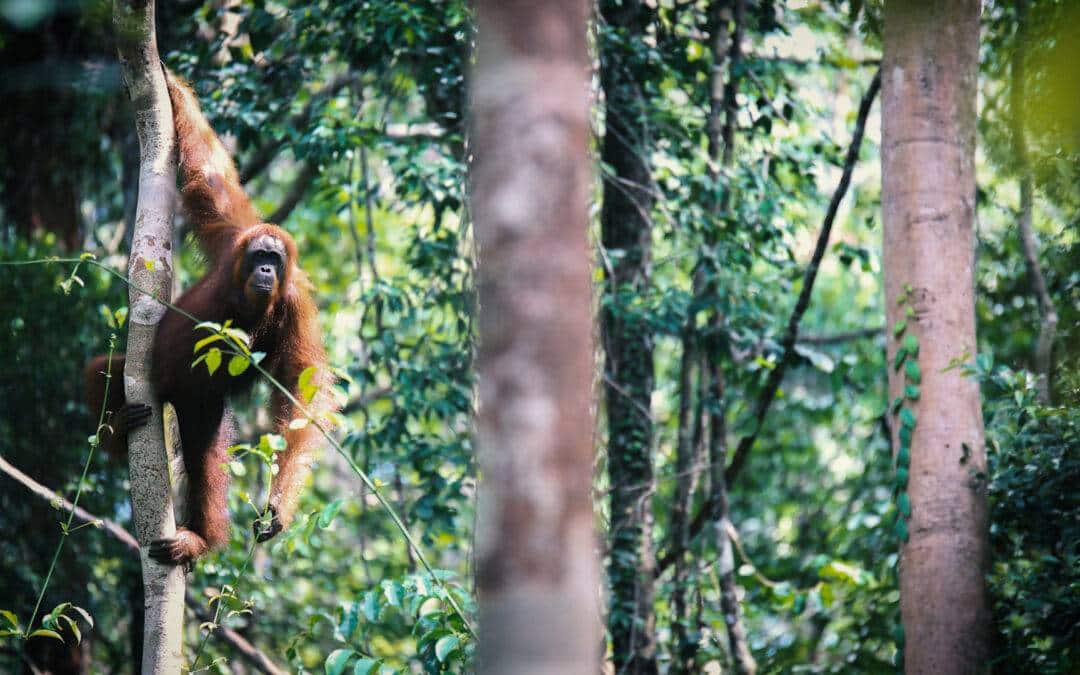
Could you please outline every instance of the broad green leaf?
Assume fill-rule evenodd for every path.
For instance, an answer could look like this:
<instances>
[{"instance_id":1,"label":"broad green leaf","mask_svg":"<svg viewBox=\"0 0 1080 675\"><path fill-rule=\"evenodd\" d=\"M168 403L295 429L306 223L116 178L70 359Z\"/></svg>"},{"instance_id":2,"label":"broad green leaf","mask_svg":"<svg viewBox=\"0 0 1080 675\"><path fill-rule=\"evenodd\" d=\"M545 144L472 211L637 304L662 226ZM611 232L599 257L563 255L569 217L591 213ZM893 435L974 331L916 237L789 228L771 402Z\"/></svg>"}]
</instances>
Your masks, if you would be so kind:
<instances>
[{"instance_id":1,"label":"broad green leaf","mask_svg":"<svg viewBox=\"0 0 1080 675\"><path fill-rule=\"evenodd\" d=\"M216 347L208 351L206 355L206 364L209 375L213 375L220 366L222 359L222 352Z\"/></svg>"},{"instance_id":2,"label":"broad green leaf","mask_svg":"<svg viewBox=\"0 0 1080 675\"><path fill-rule=\"evenodd\" d=\"M4 621L5 625L13 629L18 629L19 625L16 614L9 610L0 610L0 616Z\"/></svg>"},{"instance_id":3,"label":"broad green leaf","mask_svg":"<svg viewBox=\"0 0 1080 675\"><path fill-rule=\"evenodd\" d=\"M199 353L205 346L224 339L222 335L215 333L196 342L193 349L193 353Z\"/></svg>"},{"instance_id":4,"label":"broad green leaf","mask_svg":"<svg viewBox=\"0 0 1080 675\"><path fill-rule=\"evenodd\" d=\"M905 365L905 375L910 382L917 385L921 383L921 371L917 361L915 360L909 360Z\"/></svg>"},{"instance_id":5,"label":"broad green leaf","mask_svg":"<svg viewBox=\"0 0 1080 675\"><path fill-rule=\"evenodd\" d=\"M369 675L374 672L378 672L377 670L382 665L381 661L376 660L362 656L354 665L353 670L353 675Z\"/></svg>"},{"instance_id":6,"label":"broad green leaf","mask_svg":"<svg viewBox=\"0 0 1080 675\"><path fill-rule=\"evenodd\" d=\"M893 333L894 337L898 337L903 334L907 327L907 320L901 319L895 323L893 329Z\"/></svg>"},{"instance_id":7,"label":"broad green leaf","mask_svg":"<svg viewBox=\"0 0 1080 675\"><path fill-rule=\"evenodd\" d=\"M914 334L910 333L904 336L902 344L903 348L910 354L915 357L917 357L919 353L919 343L917 338Z\"/></svg>"},{"instance_id":8,"label":"broad green leaf","mask_svg":"<svg viewBox=\"0 0 1080 675\"><path fill-rule=\"evenodd\" d=\"M251 364L250 358L240 355L233 355L228 364L227 368L230 375L235 377L243 374L248 369Z\"/></svg>"},{"instance_id":9,"label":"broad green leaf","mask_svg":"<svg viewBox=\"0 0 1080 675\"><path fill-rule=\"evenodd\" d=\"M448 635L439 639L435 644L435 653L439 662L445 662L448 656L459 646L460 640L456 635Z\"/></svg>"},{"instance_id":10,"label":"broad green leaf","mask_svg":"<svg viewBox=\"0 0 1080 675\"><path fill-rule=\"evenodd\" d=\"M63 642L63 639L60 634L55 631L47 629L39 629L30 633L29 637L47 637L55 639L59 641Z\"/></svg>"},{"instance_id":11,"label":"broad green leaf","mask_svg":"<svg viewBox=\"0 0 1080 675\"><path fill-rule=\"evenodd\" d=\"M326 505L321 511L318 517L318 526L324 530L331 525L344 502L344 498L338 498Z\"/></svg>"},{"instance_id":12,"label":"broad green leaf","mask_svg":"<svg viewBox=\"0 0 1080 675\"><path fill-rule=\"evenodd\" d=\"M909 518L911 514L910 498L908 492L904 491L899 494L897 501L897 505L900 512L905 518Z\"/></svg>"},{"instance_id":13,"label":"broad green leaf","mask_svg":"<svg viewBox=\"0 0 1080 675\"><path fill-rule=\"evenodd\" d=\"M353 656L357 655L355 651L351 649L336 649L326 659L324 665L326 675L342 675L349 661Z\"/></svg>"},{"instance_id":14,"label":"broad green leaf","mask_svg":"<svg viewBox=\"0 0 1080 675\"><path fill-rule=\"evenodd\" d=\"M919 400L921 394L919 386L913 384L909 384L905 386L904 395L908 400L916 401Z\"/></svg>"},{"instance_id":15,"label":"broad green leaf","mask_svg":"<svg viewBox=\"0 0 1080 675\"><path fill-rule=\"evenodd\" d=\"M366 619L370 622L375 622L379 619L380 609L377 594L373 591L369 591L365 593L363 600L362 610Z\"/></svg>"},{"instance_id":16,"label":"broad green leaf","mask_svg":"<svg viewBox=\"0 0 1080 675\"><path fill-rule=\"evenodd\" d=\"M899 419L902 426L914 429L916 425L916 416L910 407L905 407L900 410Z\"/></svg>"}]
</instances>

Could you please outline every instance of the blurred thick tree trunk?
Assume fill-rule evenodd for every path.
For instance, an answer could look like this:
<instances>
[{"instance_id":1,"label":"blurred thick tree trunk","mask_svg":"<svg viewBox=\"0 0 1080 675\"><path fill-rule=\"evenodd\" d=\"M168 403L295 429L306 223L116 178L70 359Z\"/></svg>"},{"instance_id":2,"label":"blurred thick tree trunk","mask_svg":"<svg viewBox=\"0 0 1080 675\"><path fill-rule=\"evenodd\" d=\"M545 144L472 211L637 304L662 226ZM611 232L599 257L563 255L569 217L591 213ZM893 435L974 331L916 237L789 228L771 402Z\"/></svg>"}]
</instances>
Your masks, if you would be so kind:
<instances>
[{"instance_id":1,"label":"blurred thick tree trunk","mask_svg":"<svg viewBox=\"0 0 1080 675\"><path fill-rule=\"evenodd\" d=\"M651 211L654 200L649 157L652 149L643 94L639 82L644 78L630 58L645 34L651 11L637 0L604 0L600 5L603 20L618 38L601 41L600 78L606 102L601 159L605 163L601 220L601 240L606 282L601 316L604 353L604 387L608 432L607 463L611 489L608 570L610 597L608 623L612 640L615 671L626 675L657 672L654 610L654 565L651 498L654 489L651 402L654 380L652 335L642 300L648 291L651 242Z\"/></svg>"},{"instance_id":2,"label":"blurred thick tree trunk","mask_svg":"<svg viewBox=\"0 0 1080 675\"><path fill-rule=\"evenodd\" d=\"M599 671L601 648L598 577L591 497L593 451L591 273L586 234L590 175L587 151L589 62L586 47L587 10L585 0L476 0L479 36L473 83L471 197L480 251L479 274L479 446L482 482L477 529L477 578L481 631L479 672L496 674L557 673L592 675Z\"/></svg>"},{"instance_id":3,"label":"blurred thick tree trunk","mask_svg":"<svg viewBox=\"0 0 1080 675\"><path fill-rule=\"evenodd\" d=\"M906 673L945 675L982 672L987 654L988 609L983 577L987 560L984 435L978 384L949 363L969 359L976 351L973 278L975 185L974 161L980 1L952 0L938 3L886 0L882 76L882 194L884 225L884 267L889 334L888 353L891 367L906 339L904 367L889 369L890 400L901 398L907 411L893 426L897 458L898 534L902 544L900 579Z\"/></svg>"}]
</instances>

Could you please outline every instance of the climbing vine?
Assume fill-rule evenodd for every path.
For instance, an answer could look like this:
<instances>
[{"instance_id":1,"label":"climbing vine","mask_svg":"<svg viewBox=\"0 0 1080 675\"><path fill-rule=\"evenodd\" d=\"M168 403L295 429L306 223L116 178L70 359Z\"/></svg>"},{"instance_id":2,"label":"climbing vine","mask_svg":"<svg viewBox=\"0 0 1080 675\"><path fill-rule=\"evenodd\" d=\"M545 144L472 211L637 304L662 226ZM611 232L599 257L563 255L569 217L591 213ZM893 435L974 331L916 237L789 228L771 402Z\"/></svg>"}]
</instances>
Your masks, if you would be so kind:
<instances>
[{"instance_id":1,"label":"climbing vine","mask_svg":"<svg viewBox=\"0 0 1080 675\"><path fill-rule=\"evenodd\" d=\"M903 371L904 384L902 394L894 399L891 406L891 413L899 424L898 441L894 461L895 472L893 485L896 505L895 536L900 547L909 540L909 524L911 513L911 504L908 492L912 439L917 420L914 404L920 399L921 371L918 363L919 343L917 336L908 330L908 321L915 318L915 313L908 301L913 290L911 284L905 283L902 292L897 299L897 304L905 309L903 315L892 327L892 337L900 342L894 357L893 366L895 372ZM904 630L902 624L898 623L894 630L897 648L895 663L898 669L903 669ZM897 573L902 557L897 556Z\"/></svg>"}]
</instances>

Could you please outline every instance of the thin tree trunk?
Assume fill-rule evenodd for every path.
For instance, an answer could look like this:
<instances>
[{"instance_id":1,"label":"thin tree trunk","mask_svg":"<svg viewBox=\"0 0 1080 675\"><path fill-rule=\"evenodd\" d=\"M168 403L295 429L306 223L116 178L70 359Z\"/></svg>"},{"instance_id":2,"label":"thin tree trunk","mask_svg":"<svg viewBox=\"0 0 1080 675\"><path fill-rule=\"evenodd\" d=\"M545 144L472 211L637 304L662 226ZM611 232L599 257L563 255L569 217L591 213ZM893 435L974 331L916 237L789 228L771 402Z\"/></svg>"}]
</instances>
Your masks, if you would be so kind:
<instances>
[{"instance_id":1,"label":"thin tree trunk","mask_svg":"<svg viewBox=\"0 0 1080 675\"><path fill-rule=\"evenodd\" d=\"M975 116L980 4L978 0L950 0L932 4L913 0L885 0L882 78L882 198L884 222L884 269L887 313L890 398L901 398L909 413L895 423L893 445L897 449L898 535L901 541L901 611L905 633L903 659L908 673L944 675L981 672L986 666L989 615L983 577L988 559L984 432L978 384L949 363L976 352L974 297ZM899 370L893 367L900 345L915 338L918 349Z\"/></svg>"},{"instance_id":2,"label":"thin tree trunk","mask_svg":"<svg viewBox=\"0 0 1080 675\"><path fill-rule=\"evenodd\" d=\"M728 644L734 672L738 675L755 675L757 666L749 647L746 630L741 618L741 611L735 577L734 553L729 531L734 528L731 523L726 480L727 434L722 405L711 417L709 441L710 480L713 498L712 522L718 551L717 569L722 613L728 637ZM713 364L711 371L713 397L718 401L722 401L724 394L723 371Z\"/></svg>"},{"instance_id":3,"label":"thin tree trunk","mask_svg":"<svg viewBox=\"0 0 1080 675\"><path fill-rule=\"evenodd\" d=\"M694 399L695 382L699 379L699 356L694 344L693 327L689 320L684 329L680 366L679 387L678 433L676 451L676 488L672 507L671 526L672 550L688 551L690 542L689 523L691 501L697 485L696 465L698 460L696 431L700 420L699 410ZM674 561L674 581L671 595L673 644L671 669L673 673L692 673L695 666L696 642L691 639L690 604L691 565L684 554Z\"/></svg>"},{"instance_id":4,"label":"thin tree trunk","mask_svg":"<svg viewBox=\"0 0 1080 675\"><path fill-rule=\"evenodd\" d=\"M593 453L591 276L586 234L590 178L587 156L589 63L586 47L587 8L584 0L556 0L540 3L521 0L475 0L478 24L477 61L473 79L471 200L479 246L479 455L482 477L477 530L477 584L480 612L479 673L592 675L598 672L601 640L591 487Z\"/></svg>"},{"instance_id":5,"label":"thin tree trunk","mask_svg":"<svg viewBox=\"0 0 1080 675\"><path fill-rule=\"evenodd\" d=\"M1053 344L1059 319L1047 286L1038 257L1038 245L1033 228L1033 186L1026 142L1024 106L1025 97L1025 67L1027 7L1027 0L1018 0L1016 5L1017 25L1011 68L1010 106L1012 118L1014 152L1020 185L1020 207L1019 232L1024 256L1033 292L1037 300L1041 321L1035 353L1034 369L1038 379L1038 392L1040 400L1047 405L1051 399L1051 376L1053 369Z\"/></svg>"},{"instance_id":6,"label":"thin tree trunk","mask_svg":"<svg viewBox=\"0 0 1080 675\"><path fill-rule=\"evenodd\" d=\"M734 556L731 542L727 534L730 523L726 478L727 446L725 384L722 367L713 360L707 368L714 411L710 417L709 452L708 456L711 468L709 501L712 505L713 533L718 552L718 571L721 608L728 637L728 644L734 671L740 675L754 675L757 667L748 645L746 629L742 621L734 572ZM719 168L729 172L733 165L737 105L738 73L742 60L742 37L745 24L746 0L725 0L714 2L711 11L713 63L709 127L709 146L715 182L720 180ZM716 218L725 217L731 205L733 190L729 181L714 208ZM724 319L716 309L713 321L718 333ZM729 62L725 70L725 59Z\"/></svg>"},{"instance_id":7,"label":"thin tree trunk","mask_svg":"<svg viewBox=\"0 0 1080 675\"><path fill-rule=\"evenodd\" d=\"M139 190L128 275L133 283L129 295L129 330L124 379L127 402L151 404L154 422L129 434L130 485L136 534L141 546L145 611L142 673L178 674L183 663L182 636L185 583L183 567L161 565L145 555L151 541L176 534L169 466L162 424L162 410L149 378L151 351L156 326L166 308L142 290L164 299L170 298L172 274L171 235L176 165L171 107L156 43L153 0L114 1L114 18L122 73L134 110L140 147Z\"/></svg>"},{"instance_id":8,"label":"thin tree trunk","mask_svg":"<svg viewBox=\"0 0 1080 675\"><path fill-rule=\"evenodd\" d=\"M601 243L607 255L605 298L601 314L604 352L605 402L608 432L607 465L611 489L608 574L610 589L608 624L613 646L615 672L631 675L657 672L654 603L654 564L651 497L653 493L652 421L649 411L654 382L652 333L647 319L634 304L648 291L652 196L649 157L651 146L643 95L628 54L618 42L607 40L600 47L600 78L605 97L605 131L600 156L613 174L604 181L601 220ZM637 0L606 0L600 4L602 17L612 30L620 32L633 49L643 37L650 11Z\"/></svg>"}]
</instances>

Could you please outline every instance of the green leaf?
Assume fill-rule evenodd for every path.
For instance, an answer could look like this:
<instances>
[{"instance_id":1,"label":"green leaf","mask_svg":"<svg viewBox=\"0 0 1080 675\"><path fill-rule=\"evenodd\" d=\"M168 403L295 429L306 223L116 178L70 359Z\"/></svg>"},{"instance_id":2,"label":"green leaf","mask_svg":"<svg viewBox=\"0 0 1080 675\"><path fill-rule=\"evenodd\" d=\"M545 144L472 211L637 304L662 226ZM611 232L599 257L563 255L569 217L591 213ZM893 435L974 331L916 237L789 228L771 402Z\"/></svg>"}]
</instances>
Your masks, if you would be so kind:
<instances>
[{"instance_id":1,"label":"green leaf","mask_svg":"<svg viewBox=\"0 0 1080 675\"><path fill-rule=\"evenodd\" d=\"M910 451L909 446L902 445L899 449L896 456L896 467L909 468L910 466Z\"/></svg>"},{"instance_id":2,"label":"green leaf","mask_svg":"<svg viewBox=\"0 0 1080 675\"><path fill-rule=\"evenodd\" d=\"M907 523L903 517L897 519L894 530L897 540L906 543L909 539L909 531Z\"/></svg>"},{"instance_id":3,"label":"green leaf","mask_svg":"<svg viewBox=\"0 0 1080 675\"><path fill-rule=\"evenodd\" d=\"M115 319L118 328L122 328L125 322L128 315L128 307L125 306L118 309L113 312Z\"/></svg>"},{"instance_id":4,"label":"green leaf","mask_svg":"<svg viewBox=\"0 0 1080 675\"><path fill-rule=\"evenodd\" d=\"M901 345L896 351L894 359L894 372L898 372L908 358L908 351Z\"/></svg>"},{"instance_id":5,"label":"green leaf","mask_svg":"<svg viewBox=\"0 0 1080 675\"><path fill-rule=\"evenodd\" d=\"M912 427L904 425L898 430L898 437L901 447L910 447L912 439Z\"/></svg>"},{"instance_id":6,"label":"green leaf","mask_svg":"<svg viewBox=\"0 0 1080 675\"><path fill-rule=\"evenodd\" d=\"M338 498L326 505L321 511L318 517L318 527L325 529L330 526L340 509L344 501L344 498Z\"/></svg>"},{"instance_id":7,"label":"green leaf","mask_svg":"<svg viewBox=\"0 0 1080 675\"><path fill-rule=\"evenodd\" d=\"M892 403L890 410L893 415L897 415L899 412L904 402L904 397L896 397Z\"/></svg>"},{"instance_id":8,"label":"green leaf","mask_svg":"<svg viewBox=\"0 0 1080 675\"><path fill-rule=\"evenodd\" d=\"M903 334L907 327L907 320L901 319L895 323L893 329L893 333L894 337L898 337Z\"/></svg>"},{"instance_id":9,"label":"green leaf","mask_svg":"<svg viewBox=\"0 0 1080 675\"><path fill-rule=\"evenodd\" d=\"M224 339L222 335L215 333L196 342L193 349L193 353L199 353L205 346Z\"/></svg>"},{"instance_id":10,"label":"green leaf","mask_svg":"<svg viewBox=\"0 0 1080 675\"><path fill-rule=\"evenodd\" d=\"M240 355L233 355L228 364L228 371L230 375L235 377L241 375L248 369L251 364L251 362L248 357Z\"/></svg>"},{"instance_id":11,"label":"green leaf","mask_svg":"<svg viewBox=\"0 0 1080 675\"><path fill-rule=\"evenodd\" d=\"M907 427L913 429L916 425L916 418L915 414L910 407L905 407L900 410L899 419L902 427Z\"/></svg>"},{"instance_id":12,"label":"green leaf","mask_svg":"<svg viewBox=\"0 0 1080 675\"><path fill-rule=\"evenodd\" d=\"M19 624L16 614L9 610L0 610L0 616L4 621L6 626L13 629L18 630Z\"/></svg>"},{"instance_id":13,"label":"green leaf","mask_svg":"<svg viewBox=\"0 0 1080 675\"><path fill-rule=\"evenodd\" d=\"M69 617L65 615L61 615L57 618L61 619L68 624L69 629L71 630L75 638L77 644L81 644L81 632L77 625L75 621Z\"/></svg>"},{"instance_id":14,"label":"green leaf","mask_svg":"<svg viewBox=\"0 0 1080 675\"><path fill-rule=\"evenodd\" d=\"M909 400L915 401L919 400L921 394L919 386L913 384L909 384L905 386L904 393L905 398Z\"/></svg>"},{"instance_id":15,"label":"green leaf","mask_svg":"<svg viewBox=\"0 0 1080 675\"><path fill-rule=\"evenodd\" d=\"M914 334L908 333L902 342L902 347L913 356L917 357L919 353L919 343L917 338Z\"/></svg>"},{"instance_id":16,"label":"green leaf","mask_svg":"<svg viewBox=\"0 0 1080 675\"><path fill-rule=\"evenodd\" d=\"M894 484L898 490L905 490L908 484L909 472L907 467L901 467L896 470Z\"/></svg>"},{"instance_id":17,"label":"green leaf","mask_svg":"<svg viewBox=\"0 0 1080 675\"><path fill-rule=\"evenodd\" d=\"M374 672L382 665L381 661L365 657L361 657L354 665L353 670L353 675L369 675Z\"/></svg>"},{"instance_id":18,"label":"green leaf","mask_svg":"<svg viewBox=\"0 0 1080 675\"><path fill-rule=\"evenodd\" d=\"M905 366L905 375L910 382L917 385L921 383L921 371L917 361L913 360L909 360Z\"/></svg>"},{"instance_id":19,"label":"green leaf","mask_svg":"<svg viewBox=\"0 0 1080 675\"><path fill-rule=\"evenodd\" d=\"M318 370L316 366L309 366L302 371L298 378L298 388L300 392L300 398L305 403L310 403L318 391L318 384L313 380Z\"/></svg>"},{"instance_id":20,"label":"green leaf","mask_svg":"<svg viewBox=\"0 0 1080 675\"><path fill-rule=\"evenodd\" d=\"M904 491L899 493L897 500L897 505L900 512L905 518L909 518L911 514L910 498L908 492Z\"/></svg>"},{"instance_id":21,"label":"green leaf","mask_svg":"<svg viewBox=\"0 0 1080 675\"><path fill-rule=\"evenodd\" d=\"M336 649L326 659L324 665L326 675L342 675L350 659L357 654L353 649Z\"/></svg>"},{"instance_id":22,"label":"green leaf","mask_svg":"<svg viewBox=\"0 0 1080 675\"><path fill-rule=\"evenodd\" d=\"M65 642L64 641L60 634L55 631L47 629L39 629L30 633L29 637L47 637L55 639L61 642Z\"/></svg>"},{"instance_id":23,"label":"green leaf","mask_svg":"<svg viewBox=\"0 0 1080 675\"><path fill-rule=\"evenodd\" d=\"M445 662L448 656L459 646L460 640L456 635L448 635L441 638L436 642L434 650L437 658L439 662Z\"/></svg>"},{"instance_id":24,"label":"green leaf","mask_svg":"<svg viewBox=\"0 0 1080 675\"><path fill-rule=\"evenodd\" d=\"M222 359L222 352L216 346L207 352L206 357L206 364L209 375L213 375L220 366Z\"/></svg>"},{"instance_id":25,"label":"green leaf","mask_svg":"<svg viewBox=\"0 0 1080 675\"><path fill-rule=\"evenodd\" d=\"M369 591L365 593L362 606L362 611L369 622L374 622L378 621L380 610L377 594L373 591Z\"/></svg>"}]
</instances>

